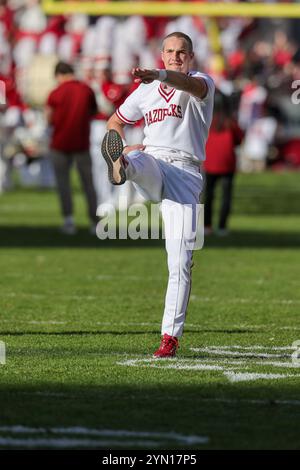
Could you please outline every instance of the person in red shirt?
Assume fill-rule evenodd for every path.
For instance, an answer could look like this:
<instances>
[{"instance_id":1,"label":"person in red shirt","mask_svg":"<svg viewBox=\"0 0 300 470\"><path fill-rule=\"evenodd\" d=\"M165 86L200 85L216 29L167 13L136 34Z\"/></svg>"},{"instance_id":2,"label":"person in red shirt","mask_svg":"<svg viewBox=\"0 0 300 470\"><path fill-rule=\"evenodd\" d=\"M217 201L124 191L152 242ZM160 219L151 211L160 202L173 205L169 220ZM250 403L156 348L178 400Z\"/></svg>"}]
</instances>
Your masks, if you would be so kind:
<instances>
[{"instance_id":1,"label":"person in red shirt","mask_svg":"<svg viewBox=\"0 0 300 470\"><path fill-rule=\"evenodd\" d=\"M73 209L70 179L70 171L74 160L79 172L83 188L87 199L89 216L91 223L91 232L94 233L98 219L96 215L97 207L97 199L93 183L91 159L89 152L89 146L90 122L93 115L98 111L94 93L89 86L75 78L72 66L64 62L59 62L55 68L55 76L59 85L50 94L47 100L46 115L49 123L52 127L52 135L50 145L54 169L64 222L62 229L63 233L73 234L76 230L73 218Z\"/></svg>"},{"instance_id":2,"label":"person in red shirt","mask_svg":"<svg viewBox=\"0 0 300 470\"><path fill-rule=\"evenodd\" d=\"M206 146L206 159L204 163L205 177L205 200L204 211L205 233L208 235L213 232L212 225L212 213L215 187L219 180L222 185L222 201L220 210L217 235L227 235L227 224L231 206L233 182L234 175L236 168L236 163L235 146L239 145L243 138L243 132L239 127L236 121L230 117L230 111L227 99L222 93L216 92L215 97L214 114Z\"/></svg>"}]
</instances>

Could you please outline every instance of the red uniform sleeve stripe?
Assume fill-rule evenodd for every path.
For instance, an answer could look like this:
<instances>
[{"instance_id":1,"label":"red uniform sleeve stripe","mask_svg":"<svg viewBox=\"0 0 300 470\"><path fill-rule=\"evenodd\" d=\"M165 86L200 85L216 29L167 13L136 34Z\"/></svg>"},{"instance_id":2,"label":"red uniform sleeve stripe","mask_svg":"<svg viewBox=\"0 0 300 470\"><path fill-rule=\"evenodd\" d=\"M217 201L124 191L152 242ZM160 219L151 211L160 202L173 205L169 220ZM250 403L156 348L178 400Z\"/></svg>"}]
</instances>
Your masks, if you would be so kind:
<instances>
[{"instance_id":1,"label":"red uniform sleeve stripe","mask_svg":"<svg viewBox=\"0 0 300 470\"><path fill-rule=\"evenodd\" d=\"M136 121L133 121L128 119L124 116L122 114L118 108L116 111L117 116L125 123L128 124L135 124Z\"/></svg>"}]
</instances>

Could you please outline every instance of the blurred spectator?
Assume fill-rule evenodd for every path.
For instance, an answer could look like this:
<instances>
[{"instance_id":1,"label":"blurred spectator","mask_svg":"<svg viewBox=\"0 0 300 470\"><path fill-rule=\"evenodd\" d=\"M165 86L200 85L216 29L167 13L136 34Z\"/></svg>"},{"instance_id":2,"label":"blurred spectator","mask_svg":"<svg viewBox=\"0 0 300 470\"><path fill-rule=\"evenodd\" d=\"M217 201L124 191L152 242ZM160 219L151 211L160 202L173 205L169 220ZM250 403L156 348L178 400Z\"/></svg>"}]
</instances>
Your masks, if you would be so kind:
<instances>
[{"instance_id":1,"label":"blurred spectator","mask_svg":"<svg viewBox=\"0 0 300 470\"><path fill-rule=\"evenodd\" d=\"M15 145L15 131L23 124L23 118L22 116L25 106L18 92L15 81L9 74L0 74L0 78L3 103L0 107L0 159L1 163L0 180L0 191L7 190L12 188L12 174L13 160L12 158L16 152Z\"/></svg>"},{"instance_id":2,"label":"blurred spectator","mask_svg":"<svg viewBox=\"0 0 300 470\"><path fill-rule=\"evenodd\" d=\"M13 30L13 12L9 6L7 0L0 0L0 22L3 26L4 33L6 37L9 37Z\"/></svg>"},{"instance_id":3,"label":"blurred spectator","mask_svg":"<svg viewBox=\"0 0 300 470\"><path fill-rule=\"evenodd\" d=\"M74 160L76 164L87 200L89 217L91 222L91 233L95 233L96 225L98 220L96 215L97 207L97 199L93 183L91 159L89 152L89 142L90 124L92 117L97 112L97 106L95 96L91 88L83 82L75 79L73 68L67 63L59 62L55 68L55 74L58 84L57 88L52 91L48 97L46 111L48 121L52 128L53 132L50 146L60 200L64 223L61 230L67 234L74 234L76 229L73 217L73 209L70 178L70 171Z\"/></svg>"},{"instance_id":4,"label":"blurred spectator","mask_svg":"<svg viewBox=\"0 0 300 470\"><path fill-rule=\"evenodd\" d=\"M204 212L205 232L207 236L213 232L213 206L215 190L215 186L220 182L222 186L222 198L219 217L217 234L221 236L227 234L227 225L231 207L232 193L234 174L236 170L236 162L235 147L241 144L243 136L243 132L239 127L236 121L231 118L231 115L228 97L216 91L215 98L214 114L206 147L206 159L204 163L205 177L205 201Z\"/></svg>"},{"instance_id":5,"label":"blurred spectator","mask_svg":"<svg viewBox=\"0 0 300 470\"><path fill-rule=\"evenodd\" d=\"M295 169L300 167L300 118L299 101L294 99L294 94L299 97L300 63L300 48L293 56L292 61L285 67L284 71L281 75L280 89L280 93L270 92L268 99L270 111L273 113L277 126L276 138L274 143L277 151L270 162L275 170L284 168Z\"/></svg>"},{"instance_id":6,"label":"blurred spectator","mask_svg":"<svg viewBox=\"0 0 300 470\"><path fill-rule=\"evenodd\" d=\"M243 145L241 151L240 169L246 172L259 172L265 170L269 154L269 148L274 139L277 127L276 121L273 116L263 115L255 119L251 126L248 127Z\"/></svg>"},{"instance_id":7,"label":"blurred spectator","mask_svg":"<svg viewBox=\"0 0 300 470\"><path fill-rule=\"evenodd\" d=\"M244 87L241 96L239 108L238 113L238 122L240 127L245 130L251 126L256 120L262 116L265 102L267 97L267 92L265 88L259 84L257 77L253 71L249 71L247 77L247 83Z\"/></svg>"}]
</instances>

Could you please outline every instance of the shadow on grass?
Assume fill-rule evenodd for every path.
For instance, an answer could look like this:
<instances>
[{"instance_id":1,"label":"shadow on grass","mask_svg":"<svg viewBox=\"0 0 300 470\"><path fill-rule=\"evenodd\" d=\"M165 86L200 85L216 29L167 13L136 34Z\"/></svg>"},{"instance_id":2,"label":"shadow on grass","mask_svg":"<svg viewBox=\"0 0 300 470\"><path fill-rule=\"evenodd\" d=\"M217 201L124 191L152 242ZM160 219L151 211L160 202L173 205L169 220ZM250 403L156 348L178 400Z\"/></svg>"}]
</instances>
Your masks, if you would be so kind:
<instances>
[{"instance_id":1,"label":"shadow on grass","mask_svg":"<svg viewBox=\"0 0 300 470\"><path fill-rule=\"evenodd\" d=\"M109 335L121 336L132 335L159 335L159 329L153 330L128 330L120 331L120 329L100 330L74 330L58 331L32 330L23 328L22 331L10 330L0 330L0 336L24 336L28 335L63 336L70 336L68 335L77 336L92 335L96 336ZM195 328L191 329L185 327L185 333L193 334L210 333L235 334L257 334L260 330L256 328L254 329L214 329L200 328L196 330Z\"/></svg>"},{"instance_id":2,"label":"shadow on grass","mask_svg":"<svg viewBox=\"0 0 300 470\"><path fill-rule=\"evenodd\" d=\"M192 372L194 379L189 384L187 371L166 371L150 368L139 370L127 367L127 380L137 381L136 385L122 384L113 376L107 375L115 384L102 385L100 375L90 378L91 384L65 384L63 378L46 382L42 381L33 386L25 383L1 385L0 398L2 406L0 436L2 449L6 441L11 443L8 448L25 448L19 443L14 445L13 440L30 440L33 447L38 439L60 441L62 446L75 439L79 440L98 441L99 448L120 449L283 449L299 449L299 407L296 402L297 390L295 385L281 382L281 386L270 381L264 385L258 382L233 384L225 381L210 381L198 373L198 384L195 379L196 372ZM199 441L199 437L207 437L208 441L204 443ZM119 366L124 381L124 366ZM10 427L19 425L18 432ZM294 400L294 404L288 404L286 400Z\"/></svg>"},{"instance_id":3,"label":"shadow on grass","mask_svg":"<svg viewBox=\"0 0 300 470\"><path fill-rule=\"evenodd\" d=\"M74 235L66 235L61 233L58 228L51 226L47 227L27 226L0 226L0 247L12 247L31 248L35 247L64 248L104 248L108 247L119 248L130 248L138 246L147 246L152 247L159 246L163 246L164 240L138 240L124 239L126 240L115 239L99 240L96 235L92 235L88 232L88 228L79 228L78 232Z\"/></svg>"},{"instance_id":4,"label":"shadow on grass","mask_svg":"<svg viewBox=\"0 0 300 470\"><path fill-rule=\"evenodd\" d=\"M105 248L109 247L116 248L128 248L143 247L147 248L160 247L164 246L164 239L145 239L131 240L113 239L101 240L96 237L89 234L87 228L81 228L76 235L69 236L60 233L58 229L52 226L47 227L27 226L0 226L0 247L15 248L32 248L36 247L63 248ZM232 232L229 236L220 238L221 237L211 236L206 238L204 248L259 248L283 248L296 249L300 247L300 233L295 232L265 231L255 231L251 230L237 231Z\"/></svg>"},{"instance_id":5,"label":"shadow on grass","mask_svg":"<svg viewBox=\"0 0 300 470\"><path fill-rule=\"evenodd\" d=\"M158 330L148 331L150 330L138 331L125 331L109 330L105 331L101 330L87 331L83 330L65 331L40 331L34 330L36 331L28 330L18 331L8 330L4 331L0 331L1 336L7 336L5 335L14 336L39 335L48 336L79 336L92 335L96 336L109 335L119 336L134 335L144 335L149 334L154 335L158 335Z\"/></svg>"}]
</instances>

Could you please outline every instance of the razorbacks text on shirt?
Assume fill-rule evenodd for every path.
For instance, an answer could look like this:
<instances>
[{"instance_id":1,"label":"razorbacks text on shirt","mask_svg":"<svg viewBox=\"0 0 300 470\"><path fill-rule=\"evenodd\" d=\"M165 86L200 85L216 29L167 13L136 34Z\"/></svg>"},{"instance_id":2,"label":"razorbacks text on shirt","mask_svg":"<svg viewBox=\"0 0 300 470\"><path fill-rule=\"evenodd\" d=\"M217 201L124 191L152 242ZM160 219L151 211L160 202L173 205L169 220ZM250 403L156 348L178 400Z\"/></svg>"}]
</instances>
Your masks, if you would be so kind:
<instances>
[{"instance_id":1,"label":"razorbacks text on shirt","mask_svg":"<svg viewBox=\"0 0 300 470\"><path fill-rule=\"evenodd\" d=\"M181 107L180 105L170 104L168 108L160 108L151 110L147 113L145 115L145 120L147 125L149 126L154 123L162 121L168 117L173 117L182 119L183 117Z\"/></svg>"},{"instance_id":2,"label":"razorbacks text on shirt","mask_svg":"<svg viewBox=\"0 0 300 470\"><path fill-rule=\"evenodd\" d=\"M158 81L154 81L150 84L141 84L125 101L116 111L117 116L126 124L133 124L144 117L145 124L143 145L147 146L164 147L180 150L195 156L200 160L205 160L205 145L210 124L212 119L214 90L215 88L212 78L206 74L198 72L189 72L189 75L198 78L203 78L206 82L208 89L206 97L202 100L186 92L172 88L165 88L164 84Z\"/></svg>"}]
</instances>

